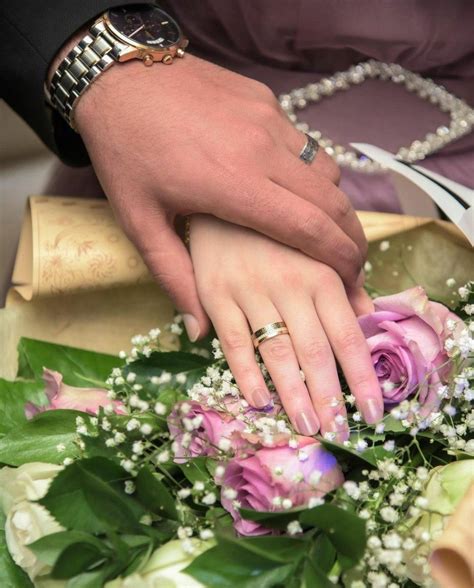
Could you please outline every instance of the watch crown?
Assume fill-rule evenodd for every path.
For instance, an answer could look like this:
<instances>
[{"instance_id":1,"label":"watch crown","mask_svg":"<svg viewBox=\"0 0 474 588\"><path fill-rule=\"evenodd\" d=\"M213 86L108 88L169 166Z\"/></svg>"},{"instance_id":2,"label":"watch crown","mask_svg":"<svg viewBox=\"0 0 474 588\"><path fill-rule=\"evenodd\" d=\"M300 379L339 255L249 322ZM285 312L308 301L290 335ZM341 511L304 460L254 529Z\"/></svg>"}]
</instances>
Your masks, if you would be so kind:
<instances>
[{"instance_id":1,"label":"watch crown","mask_svg":"<svg viewBox=\"0 0 474 588\"><path fill-rule=\"evenodd\" d=\"M173 60L172 56L169 54L168 54L163 57L162 62L165 64L171 64Z\"/></svg>"},{"instance_id":2,"label":"watch crown","mask_svg":"<svg viewBox=\"0 0 474 588\"><path fill-rule=\"evenodd\" d=\"M185 53L184 49L180 48L178 48L176 52L176 56L180 58L183 58L185 54Z\"/></svg>"},{"instance_id":3,"label":"watch crown","mask_svg":"<svg viewBox=\"0 0 474 588\"><path fill-rule=\"evenodd\" d=\"M142 57L145 66L151 66L153 63L153 59L151 55L150 54L146 54Z\"/></svg>"}]
</instances>

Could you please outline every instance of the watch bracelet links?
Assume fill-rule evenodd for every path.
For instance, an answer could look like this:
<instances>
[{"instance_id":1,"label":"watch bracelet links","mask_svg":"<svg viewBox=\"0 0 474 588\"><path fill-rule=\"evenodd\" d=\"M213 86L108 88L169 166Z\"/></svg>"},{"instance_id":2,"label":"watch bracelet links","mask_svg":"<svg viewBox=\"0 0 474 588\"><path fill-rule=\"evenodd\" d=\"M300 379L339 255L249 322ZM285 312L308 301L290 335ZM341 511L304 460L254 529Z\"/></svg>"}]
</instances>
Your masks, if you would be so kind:
<instances>
[{"instance_id":1,"label":"watch bracelet links","mask_svg":"<svg viewBox=\"0 0 474 588\"><path fill-rule=\"evenodd\" d=\"M50 104L56 109L71 127L75 130L74 121L74 108L78 100L93 81L118 60L119 55L127 47L122 44L107 31L103 22L100 21L92 25L88 33L67 55L56 70L46 91Z\"/></svg>"}]
</instances>

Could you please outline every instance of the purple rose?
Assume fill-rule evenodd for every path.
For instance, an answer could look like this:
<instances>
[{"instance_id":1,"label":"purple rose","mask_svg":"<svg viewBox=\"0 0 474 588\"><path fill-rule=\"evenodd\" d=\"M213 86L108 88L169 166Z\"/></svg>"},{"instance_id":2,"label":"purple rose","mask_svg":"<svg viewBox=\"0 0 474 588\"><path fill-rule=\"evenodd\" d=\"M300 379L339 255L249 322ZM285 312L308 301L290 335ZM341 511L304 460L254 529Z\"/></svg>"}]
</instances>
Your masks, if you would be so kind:
<instances>
[{"instance_id":1,"label":"purple rose","mask_svg":"<svg viewBox=\"0 0 474 588\"><path fill-rule=\"evenodd\" d=\"M263 435L256 432L249 432L247 425L261 418L277 416L283 408L276 398L266 407L255 409L251 407L243 408L240 398L236 398L229 395L223 398L223 410L218 410L204 405L196 401L184 401L176 405L168 417L168 427L170 435L174 442L174 452L175 460L179 463L185 462L187 458L202 456L214 456L219 453L219 449L226 452L230 451L235 455L267 444ZM290 434L279 433L271 436L271 445L277 445L288 442Z\"/></svg>"},{"instance_id":2,"label":"purple rose","mask_svg":"<svg viewBox=\"0 0 474 588\"><path fill-rule=\"evenodd\" d=\"M212 456L217 454L220 447L224 449L229 444L234 449L241 446L244 442L239 433L244 430L245 424L231 415L208 408L195 401L185 401L177 404L167 418L170 435L174 442L174 454L176 462L183 463L189 458L201 456Z\"/></svg>"},{"instance_id":3,"label":"purple rose","mask_svg":"<svg viewBox=\"0 0 474 588\"><path fill-rule=\"evenodd\" d=\"M261 448L249 457L243 458L237 457L232 459L226 467L221 494L221 503L233 516L235 529L242 535L258 535L267 534L272 531L255 522L243 519L239 512L238 507L268 512L273 511L281 511L294 507L311 506L311 499L320 498L343 483L344 477L335 457L330 453L315 439L307 437L297 437L297 448L292 448L287 445L273 448Z\"/></svg>"},{"instance_id":4,"label":"purple rose","mask_svg":"<svg viewBox=\"0 0 474 588\"><path fill-rule=\"evenodd\" d=\"M397 294L374 299L375 312L359 317L359 322L368 343L377 375L382 388L385 406L390 408L419 392L418 400L422 406L421 416L426 416L439 406L438 388L446 381L451 368L446 365L449 359L444 347L447 337L453 334L446 324L448 320L454 321L455 328L463 322L443 305L429 300L423 288L416 287Z\"/></svg>"}]
</instances>

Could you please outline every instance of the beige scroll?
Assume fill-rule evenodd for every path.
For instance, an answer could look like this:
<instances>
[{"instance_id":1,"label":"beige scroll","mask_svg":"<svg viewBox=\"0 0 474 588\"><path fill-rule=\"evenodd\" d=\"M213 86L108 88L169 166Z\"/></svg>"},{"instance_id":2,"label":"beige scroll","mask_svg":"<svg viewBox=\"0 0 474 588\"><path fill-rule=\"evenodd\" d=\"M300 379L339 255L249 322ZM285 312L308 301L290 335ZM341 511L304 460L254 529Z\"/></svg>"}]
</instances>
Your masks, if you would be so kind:
<instances>
[{"instance_id":1,"label":"beige scroll","mask_svg":"<svg viewBox=\"0 0 474 588\"><path fill-rule=\"evenodd\" d=\"M449 521L447 526L441 537L435 545L430 559L431 573L436 582L443 588L473 588L474 584L474 484L471 485Z\"/></svg>"},{"instance_id":2,"label":"beige scroll","mask_svg":"<svg viewBox=\"0 0 474 588\"><path fill-rule=\"evenodd\" d=\"M49 296L75 292L108 289L125 285L129 286L153 281L138 253L117 225L107 200L96 199L32 196L29 200L24 218L12 280L15 289L26 301L38 296Z\"/></svg>"}]
</instances>

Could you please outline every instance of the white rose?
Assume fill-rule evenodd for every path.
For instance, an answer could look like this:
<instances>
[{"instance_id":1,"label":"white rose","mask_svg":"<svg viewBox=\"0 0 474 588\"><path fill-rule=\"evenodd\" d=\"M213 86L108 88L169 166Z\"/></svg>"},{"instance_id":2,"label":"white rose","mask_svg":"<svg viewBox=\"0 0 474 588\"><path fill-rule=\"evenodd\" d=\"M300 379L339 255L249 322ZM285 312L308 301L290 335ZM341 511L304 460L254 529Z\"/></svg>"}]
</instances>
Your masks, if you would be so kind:
<instances>
[{"instance_id":1,"label":"white rose","mask_svg":"<svg viewBox=\"0 0 474 588\"><path fill-rule=\"evenodd\" d=\"M428 560L432 550L434 542L442 535L450 517L474 480L474 459L469 459L453 462L445 466L438 466L431 471L423 495L427 500L427 512L424 512L419 516L406 522L410 530L410 534L417 544L414 550L406 551L405 556L405 561L407 565L407 575L414 582L422 586L433 586L433 582L429 577L429 567ZM428 540L423 536L424 532L429 534Z\"/></svg>"},{"instance_id":2,"label":"white rose","mask_svg":"<svg viewBox=\"0 0 474 588\"><path fill-rule=\"evenodd\" d=\"M106 584L104 588L204 588L204 585L181 571L186 567L199 555L214 545L214 541L202 541L195 539L191 539L194 550L192 554L184 552L181 545L181 541L177 540L170 541L156 550L141 570L125 578L118 578Z\"/></svg>"},{"instance_id":3,"label":"white rose","mask_svg":"<svg viewBox=\"0 0 474 588\"><path fill-rule=\"evenodd\" d=\"M46 535L64 530L41 505L29 501L36 501L44 496L52 480L63 467L50 464L40 463L29 463L16 468L5 467L0 470L0 505L6 516L5 529L6 542L10 553L16 564L25 570L32 580L41 575L48 574L51 568L38 560L35 554L25 546Z\"/></svg>"}]
</instances>

